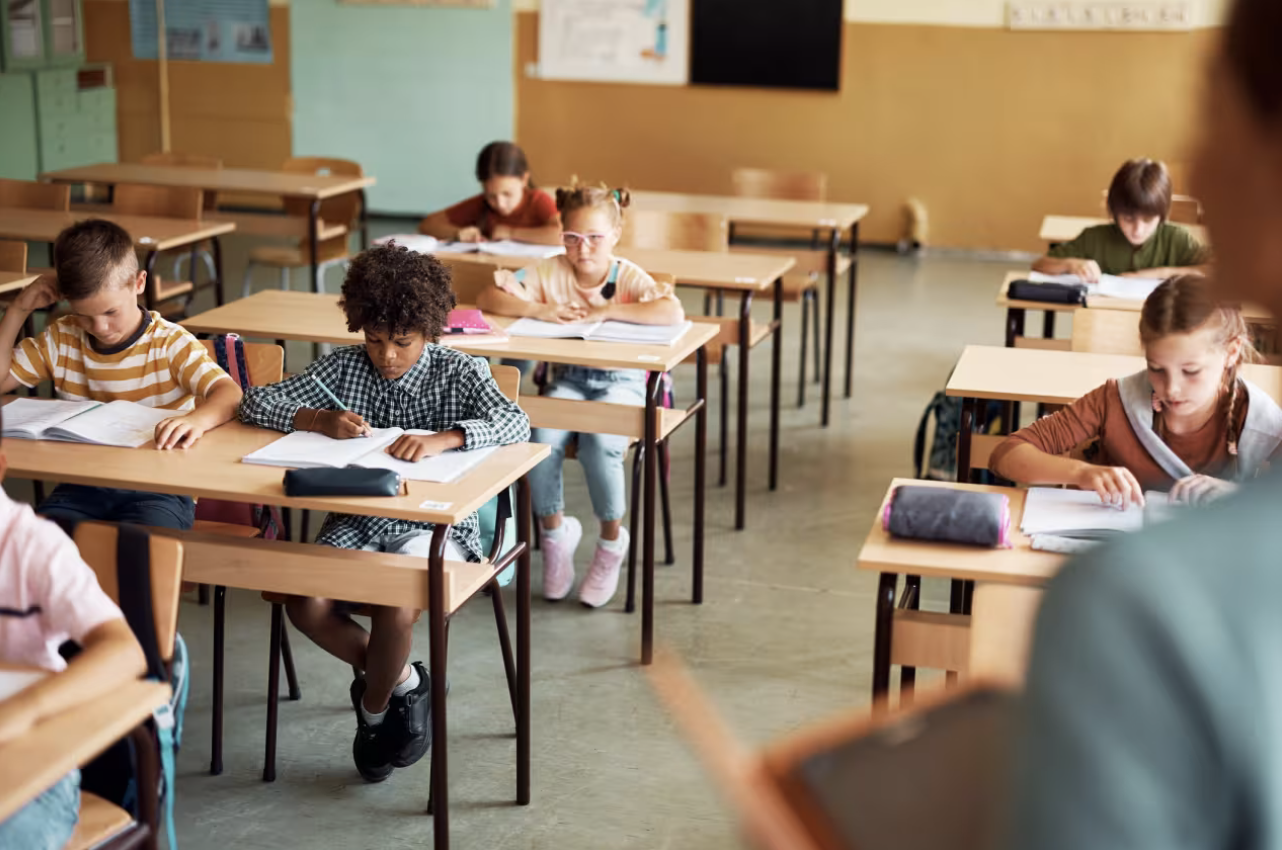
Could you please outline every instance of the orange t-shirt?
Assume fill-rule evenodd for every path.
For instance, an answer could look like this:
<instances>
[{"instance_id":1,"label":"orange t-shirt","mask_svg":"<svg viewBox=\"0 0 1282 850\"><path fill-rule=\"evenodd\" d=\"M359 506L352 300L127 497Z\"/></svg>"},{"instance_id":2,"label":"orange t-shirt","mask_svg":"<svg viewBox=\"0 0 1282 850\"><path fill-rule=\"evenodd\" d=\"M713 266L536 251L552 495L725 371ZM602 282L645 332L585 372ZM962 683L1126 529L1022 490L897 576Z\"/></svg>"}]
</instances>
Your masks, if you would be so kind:
<instances>
[{"instance_id":1,"label":"orange t-shirt","mask_svg":"<svg viewBox=\"0 0 1282 850\"><path fill-rule=\"evenodd\" d=\"M477 195L460 202L446 209L445 214L451 224L460 228L477 226L486 238L490 237L495 226L502 225L513 228L537 228L547 226L556 220L558 213L553 197L542 190L527 188L518 206L509 215L499 215L490 208L483 195Z\"/></svg>"}]
</instances>

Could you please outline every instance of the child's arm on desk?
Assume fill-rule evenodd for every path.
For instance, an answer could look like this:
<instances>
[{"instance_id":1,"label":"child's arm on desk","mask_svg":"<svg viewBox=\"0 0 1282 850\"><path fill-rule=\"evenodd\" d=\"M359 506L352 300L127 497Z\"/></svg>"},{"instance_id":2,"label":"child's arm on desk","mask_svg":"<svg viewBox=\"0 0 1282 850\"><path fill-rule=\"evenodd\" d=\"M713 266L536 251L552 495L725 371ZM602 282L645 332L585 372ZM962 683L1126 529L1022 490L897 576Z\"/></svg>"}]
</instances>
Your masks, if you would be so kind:
<instances>
[{"instance_id":1,"label":"child's arm on desk","mask_svg":"<svg viewBox=\"0 0 1282 850\"><path fill-rule=\"evenodd\" d=\"M495 286L481 291L477 297L477 305L481 310L498 315L520 318L526 317L551 322L572 322L581 320L584 316L580 309L571 305L546 304L536 298L538 283L536 273L529 269L521 269L516 272L502 269L495 272Z\"/></svg>"},{"instance_id":2,"label":"child's arm on desk","mask_svg":"<svg viewBox=\"0 0 1282 850\"><path fill-rule=\"evenodd\" d=\"M1044 256L1035 261L1031 267L1033 271L1049 275L1073 274L1081 278L1083 282L1090 283L1098 282L1102 273L1099 264L1094 260L1078 258L1057 258L1049 256Z\"/></svg>"},{"instance_id":3,"label":"child's arm on desk","mask_svg":"<svg viewBox=\"0 0 1282 850\"><path fill-rule=\"evenodd\" d=\"M215 382L201 405L187 414L166 419L157 424L155 440L157 449L186 448L193 446L204 433L234 418L242 398L242 390L227 376Z\"/></svg>"},{"instance_id":4,"label":"child's arm on desk","mask_svg":"<svg viewBox=\"0 0 1282 850\"><path fill-rule=\"evenodd\" d=\"M0 393L11 393L23 384L12 370L15 346L27 320L35 310L51 306L59 300L56 279L50 276L41 276L23 289L0 320L0 377ZM37 369L47 369L42 358L37 357L31 365ZM36 382L48 378L48 374L36 374Z\"/></svg>"}]
</instances>

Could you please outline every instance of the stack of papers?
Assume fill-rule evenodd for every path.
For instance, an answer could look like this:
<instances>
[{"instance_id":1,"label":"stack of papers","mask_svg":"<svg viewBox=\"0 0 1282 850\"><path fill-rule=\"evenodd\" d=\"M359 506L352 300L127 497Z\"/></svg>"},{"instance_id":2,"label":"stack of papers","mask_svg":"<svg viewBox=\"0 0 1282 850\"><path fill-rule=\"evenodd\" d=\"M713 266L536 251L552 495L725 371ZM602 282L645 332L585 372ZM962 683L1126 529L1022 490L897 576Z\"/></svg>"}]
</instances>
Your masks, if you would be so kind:
<instances>
[{"instance_id":1,"label":"stack of papers","mask_svg":"<svg viewBox=\"0 0 1282 850\"><path fill-rule=\"evenodd\" d=\"M1124 509L1104 504L1097 493L1087 491L1053 488L1030 488L1027 495L1021 529L1023 533L1032 537L1044 535L1082 540L1103 540L1121 534L1137 531L1147 525L1168 520L1179 508L1171 503L1166 493L1153 491L1145 492L1145 507L1141 508L1133 504L1127 505Z\"/></svg>"},{"instance_id":2,"label":"stack of papers","mask_svg":"<svg viewBox=\"0 0 1282 850\"><path fill-rule=\"evenodd\" d=\"M507 327L509 335L550 339L576 338L593 341L614 342L648 345L673 345L692 325L691 320L674 325L650 325L629 323L610 320L594 322L572 323L547 322L530 318L522 318Z\"/></svg>"},{"instance_id":3,"label":"stack of papers","mask_svg":"<svg viewBox=\"0 0 1282 850\"><path fill-rule=\"evenodd\" d=\"M1163 281L1159 279L1149 278L1130 278L1105 274L1100 277L1099 283L1088 284L1088 294L1125 300L1144 301ZM1070 274L1056 275L1049 275L1037 272L1031 272L1028 277L1029 282L1045 283L1080 284L1085 282L1079 276Z\"/></svg>"},{"instance_id":4,"label":"stack of papers","mask_svg":"<svg viewBox=\"0 0 1282 850\"><path fill-rule=\"evenodd\" d=\"M369 437L337 440L316 432L295 431L242 458L243 463L291 468L340 468L352 466L393 470L406 479L445 483L455 481L486 458L496 447L490 447L467 451L451 451L413 463L399 460L386 453L386 449L402 435L432 435L432 431L409 429L374 429Z\"/></svg>"},{"instance_id":5,"label":"stack of papers","mask_svg":"<svg viewBox=\"0 0 1282 850\"><path fill-rule=\"evenodd\" d=\"M49 400L26 398L19 398L4 406L2 436L6 438L76 442L110 446L136 448L153 441L156 425L167 418L183 414L177 411L154 408L123 400L109 402Z\"/></svg>"},{"instance_id":6,"label":"stack of papers","mask_svg":"<svg viewBox=\"0 0 1282 850\"><path fill-rule=\"evenodd\" d=\"M481 253L490 255L536 259L542 259L564 254L565 248L558 246L504 240L481 242L462 242L439 240L434 237L417 234L398 234L376 240L376 244L382 244L393 240L398 244L420 253Z\"/></svg>"}]
</instances>

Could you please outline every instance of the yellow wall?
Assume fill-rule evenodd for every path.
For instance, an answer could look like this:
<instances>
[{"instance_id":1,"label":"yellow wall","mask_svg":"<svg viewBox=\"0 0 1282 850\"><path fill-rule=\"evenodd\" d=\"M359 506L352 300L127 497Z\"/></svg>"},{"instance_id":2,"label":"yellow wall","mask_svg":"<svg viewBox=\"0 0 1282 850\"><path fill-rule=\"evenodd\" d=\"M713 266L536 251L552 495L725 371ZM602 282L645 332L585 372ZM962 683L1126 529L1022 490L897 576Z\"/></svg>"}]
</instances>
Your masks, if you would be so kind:
<instances>
[{"instance_id":1,"label":"yellow wall","mask_svg":"<svg viewBox=\"0 0 1282 850\"><path fill-rule=\"evenodd\" d=\"M1144 154L1174 163L1178 184L1198 98L1202 61L1217 31L1204 29L1188 33L1016 33L997 28L847 22L840 93L550 82L526 78L522 70L537 58L537 12L518 14L517 57L517 136L543 183L578 176L649 189L728 192L730 169L738 165L823 171L829 175L831 199L870 203L873 211L861 234L866 241L891 242L900 236L903 201L920 197L930 214L931 244L957 247L1038 249L1037 228L1043 213L1098 214L1101 191L1123 159ZM889 8L896 0L853 0ZM935 5L960 6L970 0L936 0Z\"/></svg>"}]
</instances>

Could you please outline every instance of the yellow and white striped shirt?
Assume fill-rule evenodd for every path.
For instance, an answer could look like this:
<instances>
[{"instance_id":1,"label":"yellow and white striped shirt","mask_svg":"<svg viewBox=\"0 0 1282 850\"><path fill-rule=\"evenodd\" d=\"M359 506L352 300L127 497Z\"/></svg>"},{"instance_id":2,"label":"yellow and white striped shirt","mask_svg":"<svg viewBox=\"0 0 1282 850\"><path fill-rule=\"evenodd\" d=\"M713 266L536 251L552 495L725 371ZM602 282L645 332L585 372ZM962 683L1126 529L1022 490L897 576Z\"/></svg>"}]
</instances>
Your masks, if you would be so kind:
<instances>
[{"instance_id":1,"label":"yellow and white striped shirt","mask_svg":"<svg viewBox=\"0 0 1282 850\"><path fill-rule=\"evenodd\" d=\"M96 349L93 338L68 315L55 321L37 337L23 339L12 355L11 374L25 386L32 387L46 380L52 381L59 399L107 401L122 399L157 408L185 411L193 408L195 396L204 398L217 380L229 377L210 356L205 346L184 328L151 311L147 323L128 341L109 350Z\"/></svg>"}]
</instances>

